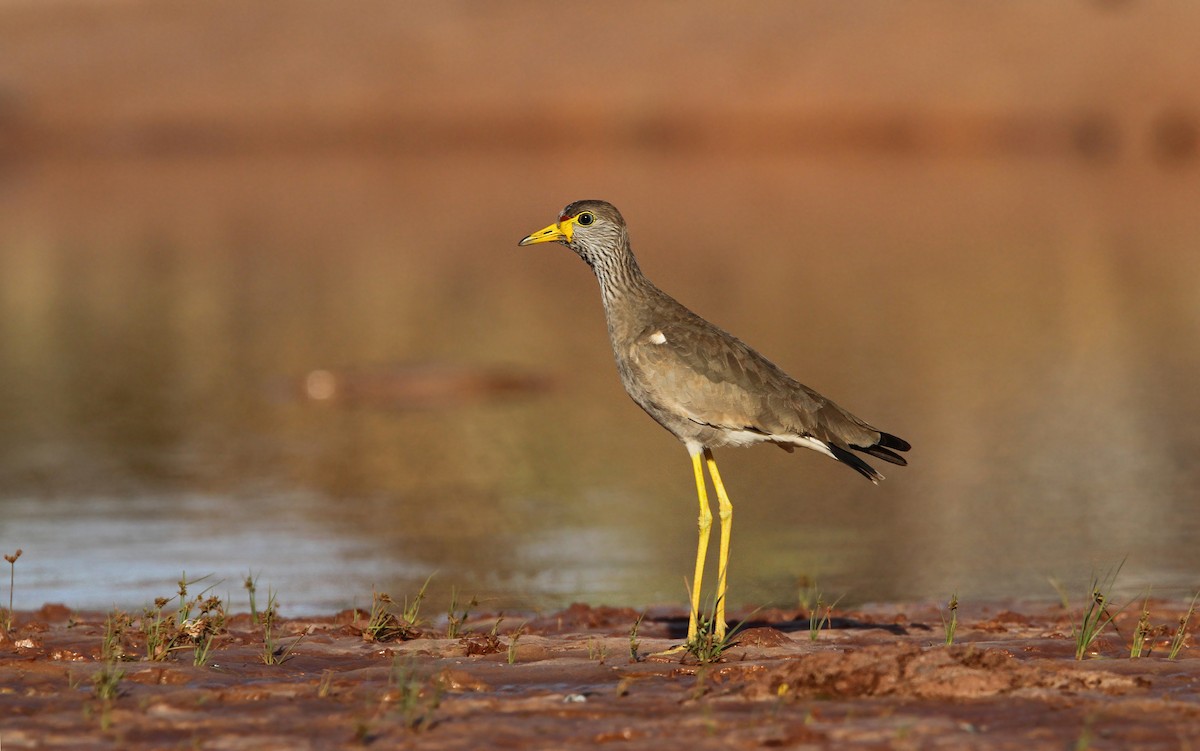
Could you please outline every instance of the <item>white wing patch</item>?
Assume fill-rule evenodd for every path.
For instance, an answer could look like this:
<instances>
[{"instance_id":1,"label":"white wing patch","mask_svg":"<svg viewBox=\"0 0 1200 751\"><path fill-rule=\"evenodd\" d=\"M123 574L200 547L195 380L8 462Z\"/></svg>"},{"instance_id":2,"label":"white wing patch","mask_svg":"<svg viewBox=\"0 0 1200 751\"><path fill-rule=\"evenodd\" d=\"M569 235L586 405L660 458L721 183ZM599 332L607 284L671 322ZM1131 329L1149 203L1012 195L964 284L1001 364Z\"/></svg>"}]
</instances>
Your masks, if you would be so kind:
<instances>
[{"instance_id":1,"label":"white wing patch","mask_svg":"<svg viewBox=\"0 0 1200 751\"><path fill-rule=\"evenodd\" d=\"M651 343L659 345L666 343L666 338L662 331L656 331L647 338Z\"/></svg>"},{"instance_id":2,"label":"white wing patch","mask_svg":"<svg viewBox=\"0 0 1200 751\"><path fill-rule=\"evenodd\" d=\"M825 442L810 436L791 435L783 437L784 441L800 447L808 448L819 452L836 459L833 453Z\"/></svg>"},{"instance_id":3,"label":"white wing patch","mask_svg":"<svg viewBox=\"0 0 1200 751\"><path fill-rule=\"evenodd\" d=\"M725 441L724 445L738 447L748 446L769 441L784 444L810 449L834 458L834 455L826 443L810 436L803 436L795 434L781 434L771 435L749 430L743 430L725 429L720 437Z\"/></svg>"}]
</instances>

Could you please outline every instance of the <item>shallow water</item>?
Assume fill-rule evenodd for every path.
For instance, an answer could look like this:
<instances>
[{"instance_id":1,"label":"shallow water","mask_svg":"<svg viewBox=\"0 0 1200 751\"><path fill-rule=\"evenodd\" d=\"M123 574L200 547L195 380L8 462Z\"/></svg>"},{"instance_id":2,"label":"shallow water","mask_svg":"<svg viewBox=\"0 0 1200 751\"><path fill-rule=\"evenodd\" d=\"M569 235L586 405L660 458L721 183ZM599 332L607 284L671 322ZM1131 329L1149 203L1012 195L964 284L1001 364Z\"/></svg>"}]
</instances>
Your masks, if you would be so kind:
<instances>
[{"instance_id":1,"label":"shallow water","mask_svg":"<svg viewBox=\"0 0 1200 751\"><path fill-rule=\"evenodd\" d=\"M632 606L683 601L694 552L695 498L686 452L624 397L614 372L594 282L581 262L560 246L516 248L518 238L549 223L569 199L604 196L624 209L644 271L688 306L750 342L798 378L913 445L910 468L882 467L889 479L878 487L810 451L791 456L768 447L717 453L736 511L730 597L738 603L794 603L805 580L848 602L876 599L1055 597L1051 577L1081 595L1088 576L1120 564L1125 588L1183 595L1200 584L1196 456L1200 449L1200 220L1195 174L1061 161L667 158L623 152L574 158L573 169L547 174L541 159L512 156L202 159L18 163L0 177L0 547L25 550L16 568L18 608L59 600L77 607L135 606L171 591L184 570L236 599L249 571L291 612L323 611L368 602L372 588L410 594L435 570L434 597L478 593L496 607L553 608L575 600ZM513 390L412 391L412 379L430 365L489 381L497 371L534 379ZM352 399L312 400L303 388L315 370L361 386Z\"/></svg>"}]
</instances>

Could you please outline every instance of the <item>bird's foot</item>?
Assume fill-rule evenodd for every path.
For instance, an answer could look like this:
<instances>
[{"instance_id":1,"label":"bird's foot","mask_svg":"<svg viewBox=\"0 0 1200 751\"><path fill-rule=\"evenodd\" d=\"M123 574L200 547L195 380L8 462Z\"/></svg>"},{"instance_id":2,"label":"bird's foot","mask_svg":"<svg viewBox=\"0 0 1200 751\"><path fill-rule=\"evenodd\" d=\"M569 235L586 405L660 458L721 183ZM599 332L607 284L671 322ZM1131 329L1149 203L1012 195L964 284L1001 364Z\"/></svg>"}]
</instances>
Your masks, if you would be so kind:
<instances>
[{"instance_id":1,"label":"bird's foot","mask_svg":"<svg viewBox=\"0 0 1200 751\"><path fill-rule=\"evenodd\" d=\"M650 653L646 658L654 660L672 660L680 657L684 655L689 651L687 643L681 643L661 651Z\"/></svg>"}]
</instances>

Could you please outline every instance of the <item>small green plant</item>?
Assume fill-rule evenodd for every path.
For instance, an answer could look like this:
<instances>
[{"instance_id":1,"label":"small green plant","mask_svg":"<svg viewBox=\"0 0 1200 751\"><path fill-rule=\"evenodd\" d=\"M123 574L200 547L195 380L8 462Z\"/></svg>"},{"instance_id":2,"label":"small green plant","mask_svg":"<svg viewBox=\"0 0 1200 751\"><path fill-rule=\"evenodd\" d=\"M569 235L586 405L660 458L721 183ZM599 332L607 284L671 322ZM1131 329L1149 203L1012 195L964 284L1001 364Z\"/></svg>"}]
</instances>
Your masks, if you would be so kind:
<instances>
[{"instance_id":1,"label":"small green plant","mask_svg":"<svg viewBox=\"0 0 1200 751\"><path fill-rule=\"evenodd\" d=\"M258 577L254 575L252 571L249 571L243 583L243 587L247 590L249 603L249 610L252 623L259 623L259 617L256 600L257 584Z\"/></svg>"},{"instance_id":2,"label":"small green plant","mask_svg":"<svg viewBox=\"0 0 1200 751\"><path fill-rule=\"evenodd\" d=\"M406 596L402 612L401 617L405 624L411 629L417 629L419 625L419 615L421 603L425 597L429 584L436 572L429 575L418 592L410 602Z\"/></svg>"},{"instance_id":3,"label":"small green plant","mask_svg":"<svg viewBox=\"0 0 1200 751\"><path fill-rule=\"evenodd\" d=\"M189 583L185 571L181 573L181 577L178 581L178 592L177 590L178 606L177 621L180 622L187 620L190 610L187 597Z\"/></svg>"},{"instance_id":4,"label":"small green plant","mask_svg":"<svg viewBox=\"0 0 1200 751\"><path fill-rule=\"evenodd\" d=\"M263 630L263 651L261 657L264 664L271 665L279 665L291 658L293 650L303 639L303 634L285 647L276 642L274 631L278 617L276 594L268 587L268 601L260 619Z\"/></svg>"},{"instance_id":5,"label":"small green plant","mask_svg":"<svg viewBox=\"0 0 1200 751\"><path fill-rule=\"evenodd\" d=\"M104 621L104 635L100 645L100 659L105 662L119 662L125 659L125 633L130 625L130 617L115 608Z\"/></svg>"},{"instance_id":6,"label":"small green plant","mask_svg":"<svg viewBox=\"0 0 1200 751\"><path fill-rule=\"evenodd\" d=\"M444 689L442 681L436 678L421 677L413 657L402 660L394 657L389 680L389 689L384 699L385 702L393 702L405 727L414 731L427 730L435 725L435 712L440 704Z\"/></svg>"},{"instance_id":7,"label":"small green plant","mask_svg":"<svg viewBox=\"0 0 1200 751\"><path fill-rule=\"evenodd\" d=\"M507 649L507 661L509 665L515 664L518 652L517 651L518 642L524 632L524 623L519 627L512 633Z\"/></svg>"},{"instance_id":8,"label":"small green plant","mask_svg":"<svg viewBox=\"0 0 1200 751\"><path fill-rule=\"evenodd\" d=\"M732 643L727 634L725 638L717 639L712 616L703 616L698 619L695 637L684 645L686 654L692 655L703 665L718 661L721 656Z\"/></svg>"},{"instance_id":9,"label":"small green plant","mask_svg":"<svg viewBox=\"0 0 1200 751\"><path fill-rule=\"evenodd\" d=\"M1130 652L1130 659L1141 658L1151 632L1150 619L1150 613L1148 609L1149 595L1148 593L1145 599L1133 634Z\"/></svg>"},{"instance_id":10,"label":"small green plant","mask_svg":"<svg viewBox=\"0 0 1200 751\"><path fill-rule=\"evenodd\" d=\"M406 596L398 614L394 608L398 603L386 593L373 592L371 609L362 632L364 640L384 642L397 639L406 640L420 637L420 609L434 574L430 574L426 579L417 593L411 600ZM447 638L457 638L463 635L461 627L469 613L469 608L478 604L474 597L460 613L456 590L452 589L447 628Z\"/></svg>"},{"instance_id":11,"label":"small green plant","mask_svg":"<svg viewBox=\"0 0 1200 751\"><path fill-rule=\"evenodd\" d=\"M958 598L955 592L951 597L947 605L949 616L942 615L945 638L944 642L946 646L952 646L954 641L957 627Z\"/></svg>"},{"instance_id":12,"label":"small green plant","mask_svg":"<svg viewBox=\"0 0 1200 751\"><path fill-rule=\"evenodd\" d=\"M452 587L450 604L447 615L447 628L446 637L450 639L458 638L464 633L463 627L469 616L470 609L479 605L477 598L473 596L466 604L460 607L457 590Z\"/></svg>"},{"instance_id":13,"label":"small green plant","mask_svg":"<svg viewBox=\"0 0 1200 751\"><path fill-rule=\"evenodd\" d=\"M372 591L372 602L366 625L363 628L362 633L364 641L387 641L385 637L389 636L395 620L394 616L391 612L391 606L394 602L390 595L384 592Z\"/></svg>"},{"instance_id":14,"label":"small green plant","mask_svg":"<svg viewBox=\"0 0 1200 751\"><path fill-rule=\"evenodd\" d=\"M588 660L598 661L602 663L607 659L607 647L603 642L593 638L589 638L587 642Z\"/></svg>"},{"instance_id":15,"label":"small green plant","mask_svg":"<svg viewBox=\"0 0 1200 751\"><path fill-rule=\"evenodd\" d=\"M141 628L145 642L147 660L156 661L165 659L171 648L170 635L175 629L174 617L164 615L163 608L169 602L168 598L155 598L154 606L144 608L141 620Z\"/></svg>"},{"instance_id":16,"label":"small green plant","mask_svg":"<svg viewBox=\"0 0 1200 751\"><path fill-rule=\"evenodd\" d=\"M633 624L630 632L629 645L630 662L635 663L642 661L639 652L640 643L638 639L638 632L645 615L643 611L638 617Z\"/></svg>"},{"instance_id":17,"label":"small green plant","mask_svg":"<svg viewBox=\"0 0 1200 751\"><path fill-rule=\"evenodd\" d=\"M390 623L394 621L394 617L390 610L394 601L387 592L377 592L373 590L371 609L365 631L375 640L390 627Z\"/></svg>"},{"instance_id":18,"label":"small green plant","mask_svg":"<svg viewBox=\"0 0 1200 751\"><path fill-rule=\"evenodd\" d=\"M1187 634L1187 626L1196 609L1197 600L1200 599L1200 592L1197 593L1190 602L1188 610L1184 614L1180 616L1178 626L1173 637L1168 655L1168 659L1173 660L1177 659L1185 643Z\"/></svg>"},{"instance_id":19,"label":"small green plant","mask_svg":"<svg viewBox=\"0 0 1200 751\"><path fill-rule=\"evenodd\" d=\"M210 596L202 600L198 596L196 603L198 610L196 617L183 621L180 625L180 630L190 641L193 648L193 664L197 666L205 666L210 657L213 644L217 636L225 631L226 616L222 601L217 596Z\"/></svg>"},{"instance_id":20,"label":"small green plant","mask_svg":"<svg viewBox=\"0 0 1200 751\"><path fill-rule=\"evenodd\" d=\"M844 595L840 597L831 604L827 604L824 600L824 595L819 586L816 578L805 575L799 578L799 585L798 600L801 609L808 614L808 624L810 640L814 642L818 640L821 631L831 623L831 611L841 600ZM824 614L820 613L824 608Z\"/></svg>"},{"instance_id":21,"label":"small green plant","mask_svg":"<svg viewBox=\"0 0 1200 751\"><path fill-rule=\"evenodd\" d=\"M102 713L102 726L107 728L111 716L109 704L120 695L120 684L126 672L119 665L126 655L123 642L126 631L130 624L130 619L126 614L118 610L114 610L106 617L100 655L104 666L93 676L93 693L95 697L105 703Z\"/></svg>"},{"instance_id":22,"label":"small green plant","mask_svg":"<svg viewBox=\"0 0 1200 751\"><path fill-rule=\"evenodd\" d=\"M684 645L685 654L689 654L696 658L701 665L707 665L719 661L724 653L737 643L735 637L742 627L746 620L729 630L721 638L716 635L716 609L715 605L706 612L699 615L697 619L697 632L694 638Z\"/></svg>"},{"instance_id":23,"label":"small green plant","mask_svg":"<svg viewBox=\"0 0 1200 751\"><path fill-rule=\"evenodd\" d=\"M114 663L126 659L127 655L124 643L125 635L131 624L131 618L122 611L114 609L106 618L105 622L100 654L101 660L107 663Z\"/></svg>"},{"instance_id":24,"label":"small green plant","mask_svg":"<svg viewBox=\"0 0 1200 751\"><path fill-rule=\"evenodd\" d=\"M1081 660L1104 630L1125 607L1119 608L1115 613L1109 610L1109 593L1124 563L1123 562L1103 576L1093 575L1089 589L1090 597L1078 626L1072 628L1076 647L1075 658Z\"/></svg>"},{"instance_id":25,"label":"small green plant","mask_svg":"<svg viewBox=\"0 0 1200 751\"><path fill-rule=\"evenodd\" d=\"M110 701L118 698L120 691L120 684L126 672L114 662L107 662L95 675L93 681L93 690L95 697L103 701Z\"/></svg>"},{"instance_id":26,"label":"small green plant","mask_svg":"<svg viewBox=\"0 0 1200 751\"><path fill-rule=\"evenodd\" d=\"M163 661L176 651L193 648L193 664L201 665L206 664L213 640L216 635L224 631L225 615L222 600L209 594L216 584L211 585L192 598L188 598L188 586L206 580L212 574L189 581L185 572L179 580L177 594L172 597L160 597L155 599L153 607L144 608L141 620L141 628L146 646L146 659L153 661ZM178 597L178 605L172 610L168 610L168 605Z\"/></svg>"},{"instance_id":27,"label":"small green plant","mask_svg":"<svg viewBox=\"0 0 1200 751\"><path fill-rule=\"evenodd\" d=\"M11 632L14 626L14 608L13 604L14 600L15 580L15 564L24 552L19 547L14 554L4 554L4 558L10 565L10 583L8 604L8 608L4 610L0 621L0 625L6 633Z\"/></svg>"},{"instance_id":28,"label":"small green plant","mask_svg":"<svg viewBox=\"0 0 1200 751\"><path fill-rule=\"evenodd\" d=\"M333 680L334 672L331 668L323 671L317 687L317 698L327 698L333 694Z\"/></svg>"},{"instance_id":29,"label":"small green plant","mask_svg":"<svg viewBox=\"0 0 1200 751\"><path fill-rule=\"evenodd\" d=\"M210 585L203 590L192 600L188 600L188 587L211 578L211 573L193 580L188 580L184 571L178 583L178 622L182 623L190 619L192 607L198 605L219 582Z\"/></svg>"},{"instance_id":30,"label":"small green plant","mask_svg":"<svg viewBox=\"0 0 1200 751\"><path fill-rule=\"evenodd\" d=\"M156 661L165 660L170 653L178 647L177 641L179 637L175 614L165 612L166 605L170 602L170 598L160 598L155 599L154 606L144 609L141 621L141 628L145 640L147 660Z\"/></svg>"},{"instance_id":31,"label":"small green plant","mask_svg":"<svg viewBox=\"0 0 1200 751\"><path fill-rule=\"evenodd\" d=\"M831 604L826 605L823 600L823 595L818 590L815 595L815 602L813 608L809 612L808 626L810 639L813 643L817 641L822 630L828 627L831 622L831 613L833 608L836 607L842 598L841 596ZM819 612L824 606L824 613Z\"/></svg>"},{"instance_id":32,"label":"small green plant","mask_svg":"<svg viewBox=\"0 0 1200 751\"><path fill-rule=\"evenodd\" d=\"M420 633L415 627L418 609L412 608L406 599L405 610L402 616L397 616L392 608L396 603L388 594L373 591L371 608L366 625L362 629L363 640L371 642L384 642L396 640L406 640L419 637ZM424 589L417 597L417 603L423 595Z\"/></svg>"}]
</instances>

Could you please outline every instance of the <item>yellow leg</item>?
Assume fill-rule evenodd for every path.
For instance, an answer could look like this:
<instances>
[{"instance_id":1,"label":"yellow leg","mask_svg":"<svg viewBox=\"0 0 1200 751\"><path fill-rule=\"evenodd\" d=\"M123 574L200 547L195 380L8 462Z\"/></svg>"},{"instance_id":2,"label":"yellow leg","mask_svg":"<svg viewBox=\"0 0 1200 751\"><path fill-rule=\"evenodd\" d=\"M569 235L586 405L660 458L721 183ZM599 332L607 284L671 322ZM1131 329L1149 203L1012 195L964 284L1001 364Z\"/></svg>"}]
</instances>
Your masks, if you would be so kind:
<instances>
[{"instance_id":1,"label":"yellow leg","mask_svg":"<svg viewBox=\"0 0 1200 751\"><path fill-rule=\"evenodd\" d=\"M707 495L701 453L692 453L692 458L699 504L699 513L698 524L699 534L695 570L691 594L691 609L689 621L688 638L689 644L696 639L698 628L698 616L700 609L701 588L712 520L712 514ZM703 454L708 454L706 449Z\"/></svg>"},{"instance_id":2,"label":"yellow leg","mask_svg":"<svg viewBox=\"0 0 1200 751\"><path fill-rule=\"evenodd\" d=\"M719 507L719 516L721 523L718 568L718 580L714 634L718 641L723 639L726 632L726 622L725 615L727 571L732 521L732 505L723 486L715 460L710 450L706 448L703 452L718 499Z\"/></svg>"}]
</instances>

